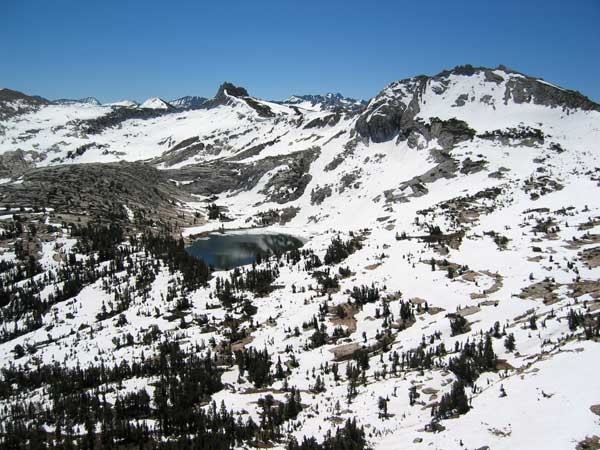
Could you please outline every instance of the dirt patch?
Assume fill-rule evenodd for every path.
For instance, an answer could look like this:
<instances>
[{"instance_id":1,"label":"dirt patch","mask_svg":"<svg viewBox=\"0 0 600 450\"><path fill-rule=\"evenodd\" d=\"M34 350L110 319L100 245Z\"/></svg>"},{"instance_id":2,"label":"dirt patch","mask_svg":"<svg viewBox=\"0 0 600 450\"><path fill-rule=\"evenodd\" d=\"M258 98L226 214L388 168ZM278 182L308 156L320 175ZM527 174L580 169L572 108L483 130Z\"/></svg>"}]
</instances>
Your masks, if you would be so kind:
<instances>
[{"instance_id":1,"label":"dirt patch","mask_svg":"<svg viewBox=\"0 0 600 450\"><path fill-rule=\"evenodd\" d=\"M329 350L334 354L334 359L337 361L342 361L350 359L356 350L358 350L362 347L357 343L352 343L348 344L344 344Z\"/></svg>"},{"instance_id":2,"label":"dirt patch","mask_svg":"<svg viewBox=\"0 0 600 450\"><path fill-rule=\"evenodd\" d=\"M600 266L600 246L586 249L579 253L580 259L591 269L595 268Z\"/></svg>"},{"instance_id":3,"label":"dirt patch","mask_svg":"<svg viewBox=\"0 0 600 450\"><path fill-rule=\"evenodd\" d=\"M583 295L588 294L596 300L600 298L600 281L590 280L580 280L582 281L572 283L568 285L571 290L571 295L573 298L577 298Z\"/></svg>"},{"instance_id":4,"label":"dirt patch","mask_svg":"<svg viewBox=\"0 0 600 450\"><path fill-rule=\"evenodd\" d=\"M480 273L494 279L494 283L490 288L486 289L481 293L471 293L470 296L473 299L479 299L487 297L491 294L495 293L501 289L503 285L503 277L497 273L493 273L489 271L481 271Z\"/></svg>"},{"instance_id":5,"label":"dirt patch","mask_svg":"<svg viewBox=\"0 0 600 450\"><path fill-rule=\"evenodd\" d=\"M374 263L376 264L372 264L365 266L366 271L367 270L373 270L379 267L383 263Z\"/></svg>"},{"instance_id":6,"label":"dirt patch","mask_svg":"<svg viewBox=\"0 0 600 450\"><path fill-rule=\"evenodd\" d=\"M499 302L500 301L494 300L487 300L480 303L479 302L479 306L498 306Z\"/></svg>"},{"instance_id":7,"label":"dirt patch","mask_svg":"<svg viewBox=\"0 0 600 450\"><path fill-rule=\"evenodd\" d=\"M583 236L579 238L575 238L571 241L567 241L567 245L565 245L565 248L573 250L579 249L581 247L585 245L594 244L600 244L600 234L592 234L588 233Z\"/></svg>"},{"instance_id":8,"label":"dirt patch","mask_svg":"<svg viewBox=\"0 0 600 450\"><path fill-rule=\"evenodd\" d=\"M591 406L590 407L591 412L599 416L600 416L600 404L596 404Z\"/></svg>"},{"instance_id":9,"label":"dirt patch","mask_svg":"<svg viewBox=\"0 0 600 450\"><path fill-rule=\"evenodd\" d=\"M351 305L346 303L333 307L332 313L337 315L329 320L335 326L345 326L351 334L355 332L357 327L357 321L355 318L355 314L359 311ZM344 317L340 317L340 311L343 316Z\"/></svg>"},{"instance_id":10,"label":"dirt patch","mask_svg":"<svg viewBox=\"0 0 600 450\"><path fill-rule=\"evenodd\" d=\"M583 231L588 230L595 227L596 226L600 225L600 218L596 217L596 218L587 221L583 223L579 224L578 229L579 230Z\"/></svg>"},{"instance_id":11,"label":"dirt patch","mask_svg":"<svg viewBox=\"0 0 600 450\"><path fill-rule=\"evenodd\" d=\"M544 280L530 285L522 289L521 293L517 296L523 299L543 299L544 304L549 305L558 302L559 300L558 296L553 292L562 286L561 285L552 281Z\"/></svg>"},{"instance_id":12,"label":"dirt patch","mask_svg":"<svg viewBox=\"0 0 600 450\"><path fill-rule=\"evenodd\" d=\"M476 282L480 275L479 273L472 270L467 270L462 276L462 278L466 281L472 282Z\"/></svg>"},{"instance_id":13,"label":"dirt patch","mask_svg":"<svg viewBox=\"0 0 600 450\"><path fill-rule=\"evenodd\" d=\"M498 359L496 363L496 370L513 370L516 368L513 366L505 360L503 359Z\"/></svg>"},{"instance_id":14,"label":"dirt patch","mask_svg":"<svg viewBox=\"0 0 600 450\"><path fill-rule=\"evenodd\" d=\"M532 262L539 262L543 259L545 259L541 256L536 256L534 257L529 257L528 256L527 261Z\"/></svg>"},{"instance_id":15,"label":"dirt patch","mask_svg":"<svg viewBox=\"0 0 600 450\"><path fill-rule=\"evenodd\" d=\"M458 314L464 317L474 314L475 314L481 311L481 308L477 306L472 306L463 308L457 310L457 314Z\"/></svg>"},{"instance_id":16,"label":"dirt patch","mask_svg":"<svg viewBox=\"0 0 600 450\"><path fill-rule=\"evenodd\" d=\"M391 327L400 331L402 331L410 327L417 322L413 319L402 320L404 319L398 319L395 323L391 324Z\"/></svg>"},{"instance_id":17,"label":"dirt patch","mask_svg":"<svg viewBox=\"0 0 600 450\"><path fill-rule=\"evenodd\" d=\"M245 347L245 346L249 344L254 340L254 336L247 336L246 338L242 339L231 344L231 348L232 352L242 351Z\"/></svg>"}]
</instances>

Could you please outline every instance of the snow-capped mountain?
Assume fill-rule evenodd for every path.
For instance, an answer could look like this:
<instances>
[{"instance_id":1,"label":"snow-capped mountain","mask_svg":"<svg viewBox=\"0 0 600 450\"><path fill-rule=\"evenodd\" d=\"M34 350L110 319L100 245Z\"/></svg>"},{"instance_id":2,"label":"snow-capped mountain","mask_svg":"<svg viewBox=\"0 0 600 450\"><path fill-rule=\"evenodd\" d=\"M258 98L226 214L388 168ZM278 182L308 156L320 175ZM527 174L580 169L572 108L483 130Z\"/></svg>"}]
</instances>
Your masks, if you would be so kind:
<instances>
[{"instance_id":1,"label":"snow-capped mountain","mask_svg":"<svg viewBox=\"0 0 600 450\"><path fill-rule=\"evenodd\" d=\"M157 97L151 97L139 105L140 108L145 109L149 109L164 110L173 109L173 106L167 102Z\"/></svg>"},{"instance_id":2,"label":"snow-capped mountain","mask_svg":"<svg viewBox=\"0 0 600 450\"><path fill-rule=\"evenodd\" d=\"M87 104L96 106L100 106L101 102L97 99L94 97L85 97L87 98L77 99L61 99L53 100L52 102L53 104L62 105L83 104Z\"/></svg>"},{"instance_id":3,"label":"snow-capped mountain","mask_svg":"<svg viewBox=\"0 0 600 450\"><path fill-rule=\"evenodd\" d=\"M207 99L205 97L193 96L186 96L170 101L169 103L176 108L183 109L197 109L201 107L205 103Z\"/></svg>"},{"instance_id":4,"label":"snow-capped mountain","mask_svg":"<svg viewBox=\"0 0 600 450\"><path fill-rule=\"evenodd\" d=\"M56 105L0 90L2 118L0 129L0 206L6 211L0 222L0 398L8 435L30 443L46 433L82 447L96 441L123 447L198 448L378 449L591 448L599 442L600 382L600 199L600 105L578 93L508 69L462 66L431 76L419 76L391 83L366 104L338 96L294 96L283 102L265 101L228 82L198 108L124 108L78 104ZM212 270L186 253L183 247L214 233L221 237L260 234L251 244L269 250L282 234L297 237L304 247L286 253L264 254L254 263L231 270ZM244 257L250 245L236 243L235 252ZM148 105L170 105L158 98Z\"/></svg>"},{"instance_id":5,"label":"snow-capped mountain","mask_svg":"<svg viewBox=\"0 0 600 450\"><path fill-rule=\"evenodd\" d=\"M294 95L281 102L290 105L294 105L305 109L314 110L343 110L358 110L364 107L367 102L345 97L339 93L328 93L324 95Z\"/></svg>"}]
</instances>

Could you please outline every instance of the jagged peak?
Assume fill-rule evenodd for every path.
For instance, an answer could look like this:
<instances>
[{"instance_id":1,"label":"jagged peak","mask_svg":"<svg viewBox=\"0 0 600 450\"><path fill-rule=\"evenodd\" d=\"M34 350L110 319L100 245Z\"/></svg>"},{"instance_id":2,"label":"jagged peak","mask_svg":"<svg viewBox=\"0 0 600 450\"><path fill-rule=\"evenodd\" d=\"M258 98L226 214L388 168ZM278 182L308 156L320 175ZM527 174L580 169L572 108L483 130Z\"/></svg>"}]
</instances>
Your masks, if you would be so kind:
<instances>
[{"instance_id":1,"label":"jagged peak","mask_svg":"<svg viewBox=\"0 0 600 450\"><path fill-rule=\"evenodd\" d=\"M245 88L237 86L229 82L223 82L220 86L214 98L217 99L225 98L226 96L241 97L247 97L249 96L248 92Z\"/></svg>"}]
</instances>

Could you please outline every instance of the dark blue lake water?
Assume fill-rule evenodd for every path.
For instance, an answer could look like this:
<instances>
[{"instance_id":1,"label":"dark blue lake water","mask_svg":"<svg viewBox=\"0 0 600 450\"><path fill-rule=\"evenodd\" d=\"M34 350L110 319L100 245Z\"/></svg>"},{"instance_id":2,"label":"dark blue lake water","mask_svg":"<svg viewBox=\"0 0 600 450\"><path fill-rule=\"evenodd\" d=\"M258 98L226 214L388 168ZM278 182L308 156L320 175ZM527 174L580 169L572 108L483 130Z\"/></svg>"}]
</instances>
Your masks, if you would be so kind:
<instances>
[{"instance_id":1,"label":"dark blue lake water","mask_svg":"<svg viewBox=\"0 0 600 450\"><path fill-rule=\"evenodd\" d=\"M258 255L263 256L272 253L282 253L302 246L303 242L294 236L283 234L213 234L206 238L197 240L185 249L193 256L202 259L208 264L217 269L229 270L235 267L250 264L256 261Z\"/></svg>"}]
</instances>

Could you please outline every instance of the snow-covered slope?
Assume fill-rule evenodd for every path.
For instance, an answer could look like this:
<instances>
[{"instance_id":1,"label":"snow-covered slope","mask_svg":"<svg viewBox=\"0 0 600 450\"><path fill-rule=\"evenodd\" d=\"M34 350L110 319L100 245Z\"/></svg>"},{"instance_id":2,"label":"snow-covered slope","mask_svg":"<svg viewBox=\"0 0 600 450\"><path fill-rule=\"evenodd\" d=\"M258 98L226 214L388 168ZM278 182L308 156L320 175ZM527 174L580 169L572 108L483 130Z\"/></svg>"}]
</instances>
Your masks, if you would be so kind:
<instances>
[{"instance_id":1,"label":"snow-covered slope","mask_svg":"<svg viewBox=\"0 0 600 450\"><path fill-rule=\"evenodd\" d=\"M163 410L170 403L210 413L209 400L230 411L245 424L248 418L261 425L252 433L229 446L295 448L289 441L313 437L320 442L351 418L363 427L367 445L376 449L587 448L600 439L600 106L577 93L504 68L464 67L392 83L361 108L332 109L296 97L278 104L254 98L245 89L226 83L198 110L145 111L94 105L46 105L3 119L0 156L5 175L0 185L3 216L0 364L6 369L14 364L20 374L56 363L63 370L141 365L155 354L163 368L170 357L161 352L174 341L195 356L209 356L219 367L222 384L192 405L171 395L187 373L160 375L148 368L142 375L107 378L84 389L90 396L105 394L106 402L114 407L134 392L146 391L150 399L148 414L130 419L152 430L152 439L176 442L179 434L166 435ZM195 283L178 243L171 247L140 240L139 232L162 229L191 241L209 232L289 233L305 241L303 252L274 256L240 271L215 271L206 284ZM27 399L56 406L55 382L0 377L0 402L4 407ZM144 183L156 186L145 201L132 201L132 192L151 191L130 174L137 165L87 165L85 182L46 166L144 160ZM265 404L288 401L291 387L301 392L301 409L271 428ZM114 230L97 240L68 223L86 223L91 217L121 226L126 231L113 242ZM236 350L266 350L271 364L260 381ZM55 302L58 291L69 285L65 274L81 263L81 289ZM36 284L17 276L32 254L42 267L32 276ZM17 288L38 295L43 303L17 301ZM98 189L102 208L95 208L91 200ZM106 423L98 419L98 433L106 436ZM203 383L181 383L190 392ZM44 420L44 427L55 433L55 424ZM256 289L260 280L269 279L264 290ZM74 428L84 435L83 419Z\"/></svg>"},{"instance_id":2,"label":"snow-covered slope","mask_svg":"<svg viewBox=\"0 0 600 450\"><path fill-rule=\"evenodd\" d=\"M121 100L123 101L119 101L105 104L105 106L129 107L132 108L139 106L138 103L132 100Z\"/></svg>"}]
</instances>

